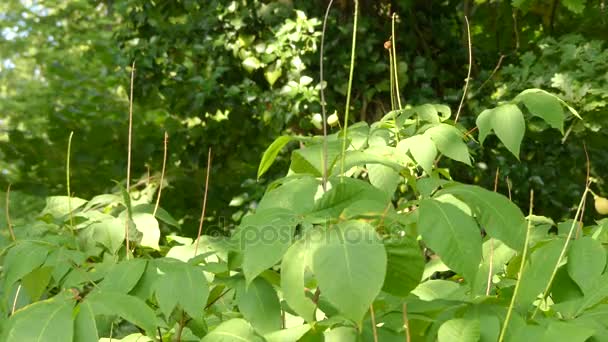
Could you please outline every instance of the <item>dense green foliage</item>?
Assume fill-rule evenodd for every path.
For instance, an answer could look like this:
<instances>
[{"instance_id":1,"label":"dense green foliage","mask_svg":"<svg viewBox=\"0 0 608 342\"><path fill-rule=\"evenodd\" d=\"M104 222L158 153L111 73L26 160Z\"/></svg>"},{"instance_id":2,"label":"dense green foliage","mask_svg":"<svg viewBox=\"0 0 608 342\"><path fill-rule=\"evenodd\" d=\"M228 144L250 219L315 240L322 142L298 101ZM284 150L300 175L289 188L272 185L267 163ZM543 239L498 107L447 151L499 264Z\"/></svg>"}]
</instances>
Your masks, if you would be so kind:
<instances>
[{"instance_id":1,"label":"dense green foliage","mask_svg":"<svg viewBox=\"0 0 608 342\"><path fill-rule=\"evenodd\" d=\"M143 1L7 1L0 4L0 170L0 185L12 187L0 197L0 341L523 341L602 341L608 338L607 230L604 170L608 169L605 147L608 106L608 33L604 3L578 0L472 1L359 1L358 25L354 27L351 1L336 1L327 23L324 58L325 84L319 82L320 37L326 1ZM134 62L134 122L130 189L126 189L129 93ZM324 88L328 113L339 118L324 138L319 91ZM196 237L203 193L209 196L202 236ZM466 87L468 41L464 15L469 19L473 61ZM167 169L161 180L164 132L169 135ZM359 35L353 57L350 48L353 28ZM213 155L211 170L206 170L208 149ZM212 176L208 190L204 183L207 171Z\"/></svg>"}]
</instances>

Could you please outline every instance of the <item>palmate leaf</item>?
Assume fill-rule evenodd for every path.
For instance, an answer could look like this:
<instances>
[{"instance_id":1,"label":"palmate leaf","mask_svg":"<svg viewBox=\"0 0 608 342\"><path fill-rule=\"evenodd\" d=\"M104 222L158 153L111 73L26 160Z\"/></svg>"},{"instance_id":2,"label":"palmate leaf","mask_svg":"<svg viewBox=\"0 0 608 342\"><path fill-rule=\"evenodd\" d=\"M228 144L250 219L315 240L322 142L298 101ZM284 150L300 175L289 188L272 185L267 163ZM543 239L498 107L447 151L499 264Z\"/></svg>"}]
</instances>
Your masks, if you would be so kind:
<instances>
[{"instance_id":1,"label":"palmate leaf","mask_svg":"<svg viewBox=\"0 0 608 342\"><path fill-rule=\"evenodd\" d=\"M237 305L244 318L261 334L266 334L281 329L281 308L277 294L273 287L264 278L257 277L247 286L243 281L237 289Z\"/></svg>"},{"instance_id":2,"label":"palmate leaf","mask_svg":"<svg viewBox=\"0 0 608 342\"><path fill-rule=\"evenodd\" d=\"M480 230L477 224L473 218L452 204L442 202L432 199L425 199L420 202L418 228L424 242L435 252L439 255L444 263L470 281L474 280L482 255Z\"/></svg>"},{"instance_id":3,"label":"palmate leaf","mask_svg":"<svg viewBox=\"0 0 608 342\"><path fill-rule=\"evenodd\" d=\"M382 290L396 296L405 297L420 283L424 269L425 263L420 247L415 239L407 236L403 237L394 237L384 241L384 246L387 253L387 271Z\"/></svg>"},{"instance_id":4,"label":"palmate leaf","mask_svg":"<svg viewBox=\"0 0 608 342\"><path fill-rule=\"evenodd\" d=\"M150 334L154 334L157 326L157 320L154 311L142 300L136 297L116 292L98 291L94 291L86 296L83 302L89 304L95 315L117 315L143 329Z\"/></svg>"},{"instance_id":5,"label":"palmate leaf","mask_svg":"<svg viewBox=\"0 0 608 342\"><path fill-rule=\"evenodd\" d=\"M139 281L142 276L147 265L147 261L143 259L132 259L130 260L126 260L116 264L114 264L104 278L104 280L99 284L99 288L106 291L120 292L126 294L132 290Z\"/></svg>"},{"instance_id":6,"label":"palmate leaf","mask_svg":"<svg viewBox=\"0 0 608 342\"><path fill-rule=\"evenodd\" d=\"M209 294L209 288L207 280L202 270L199 266L171 259L164 259L157 264L164 274L159 275L154 285L154 292L160 308L165 317L169 318L173 310L178 304L190 317L199 318L203 316L204 310Z\"/></svg>"},{"instance_id":7,"label":"palmate leaf","mask_svg":"<svg viewBox=\"0 0 608 342\"><path fill-rule=\"evenodd\" d=\"M324 296L345 316L356 322L360 323L369 306L380 292L385 278L387 258L385 249L374 228L365 223L357 221L346 221L323 231L322 239L312 253L312 270L318 281L319 286Z\"/></svg>"},{"instance_id":8,"label":"palmate leaf","mask_svg":"<svg viewBox=\"0 0 608 342\"><path fill-rule=\"evenodd\" d=\"M521 101L528 109L532 115L542 118L545 121L552 127L558 129L563 135L563 127L565 116L560 100L554 95L540 89L526 89L514 98L514 101Z\"/></svg>"},{"instance_id":9,"label":"palmate leaf","mask_svg":"<svg viewBox=\"0 0 608 342\"><path fill-rule=\"evenodd\" d=\"M583 293L588 294L597 280L601 277L606 265L606 251L600 242L589 237L582 237L572 241L568 254L568 262L567 267L568 273L572 279L581 289Z\"/></svg>"},{"instance_id":10,"label":"palmate leaf","mask_svg":"<svg viewBox=\"0 0 608 342\"><path fill-rule=\"evenodd\" d=\"M428 130L423 133L431 138L440 152L449 158L463 163L469 165L471 165L470 155L467 146L463 140L463 134L455 127L451 125L442 123L428 129Z\"/></svg>"}]
</instances>

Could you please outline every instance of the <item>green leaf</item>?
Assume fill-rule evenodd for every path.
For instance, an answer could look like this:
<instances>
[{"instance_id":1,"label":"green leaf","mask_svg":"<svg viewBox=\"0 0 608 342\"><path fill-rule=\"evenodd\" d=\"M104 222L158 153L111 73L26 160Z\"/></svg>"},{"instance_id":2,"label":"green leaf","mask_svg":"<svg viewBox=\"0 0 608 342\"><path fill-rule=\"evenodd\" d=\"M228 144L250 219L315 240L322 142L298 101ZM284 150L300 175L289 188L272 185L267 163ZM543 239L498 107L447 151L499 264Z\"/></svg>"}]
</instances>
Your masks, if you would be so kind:
<instances>
[{"instance_id":1,"label":"green leaf","mask_svg":"<svg viewBox=\"0 0 608 342\"><path fill-rule=\"evenodd\" d=\"M316 305L305 294L305 272L309 258L308 254L310 250L304 238L296 242L288 249L283 258L281 266L281 288L283 293L283 297L289 306L293 310L306 321L311 322L314 320L314 313L316 309Z\"/></svg>"},{"instance_id":2,"label":"green leaf","mask_svg":"<svg viewBox=\"0 0 608 342\"><path fill-rule=\"evenodd\" d=\"M546 287L549 280L553 269L556 264L564 244L563 239L555 239L543 244L533 250L524 267L521 277L519 292L515 302L519 307L526 307L534 302L537 296L543 292Z\"/></svg>"},{"instance_id":3,"label":"green leaf","mask_svg":"<svg viewBox=\"0 0 608 342\"><path fill-rule=\"evenodd\" d=\"M523 249L526 232L526 223L523 214L519 208L503 195L487 190L478 186L463 184L456 185L447 187L437 192L436 196L440 196L444 194L452 194L466 203L474 212L479 222L489 235L503 242L511 248L520 251Z\"/></svg>"},{"instance_id":4,"label":"green leaf","mask_svg":"<svg viewBox=\"0 0 608 342\"><path fill-rule=\"evenodd\" d=\"M267 81L271 87L273 86L275 82L279 79L282 74L282 69L279 62L276 63L273 63L271 66L266 68L264 72L264 76ZM258 172L258 179L260 175Z\"/></svg>"},{"instance_id":5,"label":"green leaf","mask_svg":"<svg viewBox=\"0 0 608 342\"><path fill-rule=\"evenodd\" d=\"M452 269L462 275L469 281L474 281L482 255L480 231L474 219L452 204L444 203L431 199L425 199L420 202L418 228L426 245L439 255L444 263Z\"/></svg>"},{"instance_id":6,"label":"green leaf","mask_svg":"<svg viewBox=\"0 0 608 342\"><path fill-rule=\"evenodd\" d=\"M395 296L406 297L420 283L425 265L425 261L417 241L411 237L406 236L402 237L393 237L384 241L384 245L387 255L387 270L382 290Z\"/></svg>"},{"instance_id":7,"label":"green leaf","mask_svg":"<svg viewBox=\"0 0 608 342\"><path fill-rule=\"evenodd\" d=\"M314 198L320 186L319 180L310 176L304 176L288 180L278 187L267 192L260 201L257 210L263 210L273 208L283 208L291 210L297 214L301 214L312 211L314 204Z\"/></svg>"},{"instance_id":8,"label":"green leaf","mask_svg":"<svg viewBox=\"0 0 608 342\"><path fill-rule=\"evenodd\" d=\"M285 145L290 142L293 138L289 136L280 136L274 140L272 144L267 148L263 155L258 168L257 179L258 177L258 181L262 175L267 171L274 162L278 154Z\"/></svg>"},{"instance_id":9,"label":"green leaf","mask_svg":"<svg viewBox=\"0 0 608 342\"><path fill-rule=\"evenodd\" d=\"M608 295L608 273L604 273L601 277L596 279L593 284L589 287L587 292L584 297L577 302L577 309L575 315L576 316L580 315L583 311L605 300Z\"/></svg>"},{"instance_id":10,"label":"green leaf","mask_svg":"<svg viewBox=\"0 0 608 342\"><path fill-rule=\"evenodd\" d=\"M99 243L107 248L112 254L116 254L122 245L125 235L125 221L111 216L100 222L96 222L90 225L87 229L91 231L91 236L94 241Z\"/></svg>"},{"instance_id":11,"label":"green leaf","mask_svg":"<svg viewBox=\"0 0 608 342\"><path fill-rule=\"evenodd\" d=\"M563 135L563 127L565 116L563 109L559 100L556 96L540 89L528 89L523 91L515 97L514 101L522 101L532 115L540 117L552 127L558 129Z\"/></svg>"},{"instance_id":12,"label":"green leaf","mask_svg":"<svg viewBox=\"0 0 608 342\"><path fill-rule=\"evenodd\" d=\"M246 59L242 61L242 64L246 71L251 72L259 68L263 65L256 57L251 56L246 58Z\"/></svg>"},{"instance_id":13,"label":"green leaf","mask_svg":"<svg viewBox=\"0 0 608 342\"><path fill-rule=\"evenodd\" d=\"M595 329L578 324L571 321L566 321L566 322L551 320L548 325L545 332L543 341L550 342L571 342L578 341L582 342L587 341L593 334L594 336Z\"/></svg>"},{"instance_id":14,"label":"green leaf","mask_svg":"<svg viewBox=\"0 0 608 342\"><path fill-rule=\"evenodd\" d=\"M494 130L495 133L505 146L515 157L519 159L520 146L525 132L525 122L521 111L515 104L504 104L492 109L484 110L478 117L476 123L479 129L479 139L482 144L490 130Z\"/></svg>"},{"instance_id":15,"label":"green leaf","mask_svg":"<svg viewBox=\"0 0 608 342\"><path fill-rule=\"evenodd\" d=\"M40 215L41 216L49 215L55 218L62 218L70 213L70 206L72 211L72 212L85 204L87 201L83 199L77 197L59 196L50 196L46 198L46 206L42 211Z\"/></svg>"},{"instance_id":16,"label":"green leaf","mask_svg":"<svg viewBox=\"0 0 608 342\"><path fill-rule=\"evenodd\" d=\"M156 250L160 250L159 244L160 236L160 230L158 222L155 217L151 214L145 213L133 212L132 219L134 223L137 230L142 233L142 238L139 244L144 247L148 247L152 248Z\"/></svg>"},{"instance_id":17,"label":"green leaf","mask_svg":"<svg viewBox=\"0 0 608 342\"><path fill-rule=\"evenodd\" d=\"M21 242L17 242L16 245L10 248L3 261L3 272L4 284L3 282L4 294L9 293L11 288L15 282L21 279L28 274L42 265L45 261L49 252L49 247L30 241L23 241Z\"/></svg>"},{"instance_id":18,"label":"green leaf","mask_svg":"<svg viewBox=\"0 0 608 342\"><path fill-rule=\"evenodd\" d=\"M281 329L281 308L277 294L273 287L267 281L260 277L257 277L247 287L243 282L237 291L237 305L244 318L261 334L266 334Z\"/></svg>"},{"instance_id":19,"label":"green leaf","mask_svg":"<svg viewBox=\"0 0 608 342\"><path fill-rule=\"evenodd\" d=\"M99 288L105 291L117 292L127 294L134 288L142 276L147 265L147 261L143 259L133 259L127 260L114 264L105 277L103 281L99 284Z\"/></svg>"},{"instance_id":20,"label":"green leaf","mask_svg":"<svg viewBox=\"0 0 608 342\"><path fill-rule=\"evenodd\" d=\"M265 340L256 333L251 325L245 320L239 318L235 318L223 322L213 330L208 333L200 342L262 342Z\"/></svg>"},{"instance_id":21,"label":"green leaf","mask_svg":"<svg viewBox=\"0 0 608 342\"><path fill-rule=\"evenodd\" d=\"M418 114L420 119L429 122L434 123L438 123L440 122L438 112L434 105L428 104L424 104L414 108L415 112Z\"/></svg>"},{"instance_id":22,"label":"green leaf","mask_svg":"<svg viewBox=\"0 0 608 342\"><path fill-rule=\"evenodd\" d=\"M591 288L604 271L606 264L606 251L600 242L589 237L582 237L571 242L570 248L568 254L568 260L567 269L570 276L577 284L586 295Z\"/></svg>"},{"instance_id":23,"label":"green leaf","mask_svg":"<svg viewBox=\"0 0 608 342\"><path fill-rule=\"evenodd\" d=\"M156 315L148 305L143 301L136 297L116 292L98 291L94 291L82 301L89 304L96 315L117 315L143 329L150 334L155 334L157 323Z\"/></svg>"},{"instance_id":24,"label":"green leaf","mask_svg":"<svg viewBox=\"0 0 608 342\"><path fill-rule=\"evenodd\" d=\"M480 335L480 323L478 320L468 319L452 319L442 324L438 332L438 342L451 342L455 341L462 342L475 342L479 341Z\"/></svg>"},{"instance_id":25,"label":"green leaf","mask_svg":"<svg viewBox=\"0 0 608 342\"><path fill-rule=\"evenodd\" d=\"M75 301L68 297L62 295L43 301L37 302L17 311L9 320L5 332L6 338L2 341L72 341L74 329L73 325L72 314Z\"/></svg>"},{"instance_id":26,"label":"green leaf","mask_svg":"<svg viewBox=\"0 0 608 342\"><path fill-rule=\"evenodd\" d=\"M568 10L574 13L579 14L583 13L584 10L586 6L586 0L563 0L562 3Z\"/></svg>"},{"instance_id":27,"label":"green leaf","mask_svg":"<svg viewBox=\"0 0 608 342\"><path fill-rule=\"evenodd\" d=\"M160 308L165 317L169 318L174 308L179 304L184 311L192 318L202 318L209 294L209 289L208 282L202 270L199 266L193 265L179 261L173 261L169 259L164 259L163 263L159 264L159 268L165 273L159 276L154 286L156 298Z\"/></svg>"},{"instance_id":28,"label":"green leaf","mask_svg":"<svg viewBox=\"0 0 608 342\"><path fill-rule=\"evenodd\" d=\"M91 306L88 302L83 302L78 305L77 315L74 322L74 341L99 341L98 330L97 325L95 319L95 315Z\"/></svg>"},{"instance_id":29,"label":"green leaf","mask_svg":"<svg viewBox=\"0 0 608 342\"><path fill-rule=\"evenodd\" d=\"M446 156L454 160L459 161L468 165L471 165L469 153L467 146L462 139L463 135L458 129L450 125L442 123L431 128L425 131L424 135L430 136L439 151Z\"/></svg>"},{"instance_id":30,"label":"green leaf","mask_svg":"<svg viewBox=\"0 0 608 342\"><path fill-rule=\"evenodd\" d=\"M437 149L434 143L429 136L422 134L424 135L416 135L400 141L397 145L397 149L406 153L409 151L414 159L422 168L426 173L431 175L434 161L437 155Z\"/></svg>"},{"instance_id":31,"label":"green leaf","mask_svg":"<svg viewBox=\"0 0 608 342\"><path fill-rule=\"evenodd\" d=\"M351 178L341 177L343 178L332 179L331 184L332 188L325 193L315 204L314 208L310 215L324 220L329 219L336 218L341 214L343 210L361 199L365 199L370 201L377 202L384 206L388 205L389 199L387 194L364 181Z\"/></svg>"},{"instance_id":32,"label":"green leaf","mask_svg":"<svg viewBox=\"0 0 608 342\"><path fill-rule=\"evenodd\" d=\"M45 291L51 279L53 271L53 267L40 267L31 272L23 278L21 284L26 291L30 298L34 301L39 300L42 295Z\"/></svg>"},{"instance_id":33,"label":"green leaf","mask_svg":"<svg viewBox=\"0 0 608 342\"><path fill-rule=\"evenodd\" d=\"M264 335L266 342L274 342L295 341L300 341L300 337L301 338L311 329L311 325L305 324L303 325L297 326L277 331Z\"/></svg>"},{"instance_id":34,"label":"green leaf","mask_svg":"<svg viewBox=\"0 0 608 342\"><path fill-rule=\"evenodd\" d=\"M434 280L429 280L422 283L411 292L422 300L425 301L432 301L441 299L446 300L455 300L460 294L462 287L461 285L455 282L445 280L438 279Z\"/></svg>"},{"instance_id":35,"label":"green leaf","mask_svg":"<svg viewBox=\"0 0 608 342\"><path fill-rule=\"evenodd\" d=\"M376 296L380 293L386 272L386 265L387 261L385 249L373 227L360 221L346 221L324 231L323 239L312 254L313 270L323 294L342 314L356 322L360 322Z\"/></svg>"},{"instance_id":36,"label":"green leaf","mask_svg":"<svg viewBox=\"0 0 608 342\"><path fill-rule=\"evenodd\" d=\"M382 165L376 164L368 164L367 166L368 176L371 184L375 187L384 192L389 196L392 197L401 179L399 172L395 171L393 168Z\"/></svg>"},{"instance_id":37,"label":"green leaf","mask_svg":"<svg viewBox=\"0 0 608 342\"><path fill-rule=\"evenodd\" d=\"M293 151L291 158L290 170L298 174L310 174L317 177L321 177L323 173L323 159L324 153L323 144L319 143L314 144L309 144L303 148ZM331 140L327 142L327 160L328 172L331 170L335 160L341 154L342 140Z\"/></svg>"},{"instance_id":38,"label":"green leaf","mask_svg":"<svg viewBox=\"0 0 608 342\"><path fill-rule=\"evenodd\" d=\"M233 237L233 241L238 244L239 250L243 251L244 256L243 263L243 272L248 284L256 277L265 270L273 266L280 261L292 242L296 226L298 222L298 218L292 211L281 208L273 208L258 211L254 214L245 217L237 229Z\"/></svg>"}]
</instances>

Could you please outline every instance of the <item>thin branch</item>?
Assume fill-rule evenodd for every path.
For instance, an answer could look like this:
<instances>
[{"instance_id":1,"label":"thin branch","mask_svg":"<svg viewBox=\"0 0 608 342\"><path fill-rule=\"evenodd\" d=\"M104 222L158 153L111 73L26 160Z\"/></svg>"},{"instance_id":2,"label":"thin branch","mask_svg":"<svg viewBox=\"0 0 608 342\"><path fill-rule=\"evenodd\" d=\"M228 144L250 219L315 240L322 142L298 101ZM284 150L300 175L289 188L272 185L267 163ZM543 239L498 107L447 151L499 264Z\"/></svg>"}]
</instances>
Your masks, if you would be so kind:
<instances>
[{"instance_id":1,"label":"thin branch","mask_svg":"<svg viewBox=\"0 0 608 342\"><path fill-rule=\"evenodd\" d=\"M324 18L322 29L321 41L320 46L320 85L321 83L320 91L321 103L323 126L323 164L322 187L325 192L327 187L328 169L328 157L327 134L327 116L325 99L324 88L325 88L324 81L324 66L323 62L324 52L324 42L325 38L326 26L330 10L334 0L330 0Z\"/></svg>"},{"instance_id":2,"label":"thin branch","mask_svg":"<svg viewBox=\"0 0 608 342\"><path fill-rule=\"evenodd\" d=\"M489 296L491 288L493 272L494 247L494 241L492 237L489 238L490 246L489 265L489 269L488 273L486 291L486 296ZM498 186L499 172L500 168L497 168L496 171L494 183L494 192L497 192Z\"/></svg>"},{"instance_id":3,"label":"thin branch","mask_svg":"<svg viewBox=\"0 0 608 342\"><path fill-rule=\"evenodd\" d=\"M155 206L153 213L153 216L156 216L157 210L158 210L161 196L164 178L166 167L168 143L168 134L165 130L164 139L164 146L163 161L160 180L159 187L159 189Z\"/></svg>"},{"instance_id":4,"label":"thin branch","mask_svg":"<svg viewBox=\"0 0 608 342\"><path fill-rule=\"evenodd\" d=\"M11 185L9 182L6 193L5 210L5 214L8 228L12 241L16 241L16 237L12 226L10 215L10 211L9 207L10 203L10 197Z\"/></svg>"},{"instance_id":5,"label":"thin branch","mask_svg":"<svg viewBox=\"0 0 608 342\"><path fill-rule=\"evenodd\" d=\"M68 141L66 161L66 184L68 200L69 219L70 223L70 229L73 235L75 235L74 228L71 197L70 178L70 166L71 152L71 148L72 140L74 132L72 131L69 136Z\"/></svg>"},{"instance_id":6,"label":"thin branch","mask_svg":"<svg viewBox=\"0 0 608 342\"><path fill-rule=\"evenodd\" d=\"M132 134L133 112L133 92L134 84L135 64L134 60L132 64L130 86L129 111L128 143L127 171L126 187L126 191L128 196L129 196L128 200L130 200L130 189L131 167L132 140ZM125 230L126 252L126 258L128 261L130 252L129 229L129 222L131 218L130 218L128 214L125 223Z\"/></svg>"},{"instance_id":7,"label":"thin branch","mask_svg":"<svg viewBox=\"0 0 608 342\"><path fill-rule=\"evenodd\" d=\"M528 252L528 247L530 235L532 225L532 221L529 217L528 221L526 233L524 249L522 253L522 258L518 274L518 278L515 287L503 326L502 326L498 341L498 342L502 342L504 340L506 332L514 306L517 295L519 291L520 286ZM531 216L533 212L533 207L534 193L532 189L530 192L530 202L529 215Z\"/></svg>"},{"instance_id":8,"label":"thin branch","mask_svg":"<svg viewBox=\"0 0 608 342\"><path fill-rule=\"evenodd\" d=\"M462 109L462 107L466 98L468 88L471 75L472 63L472 47L470 31L468 16L464 16L465 20L467 32L468 44L468 54L469 60L467 76L465 83L464 91L456 114L454 122L457 123Z\"/></svg>"},{"instance_id":9,"label":"thin branch","mask_svg":"<svg viewBox=\"0 0 608 342\"><path fill-rule=\"evenodd\" d=\"M392 44L393 66L394 71L395 89L395 93L398 105L398 109L402 110L402 106L400 96L400 92L398 76L397 56L396 53L395 23L397 15L393 12L392 19Z\"/></svg>"},{"instance_id":10,"label":"thin branch","mask_svg":"<svg viewBox=\"0 0 608 342\"><path fill-rule=\"evenodd\" d=\"M22 288L21 284L20 284L17 289L15 295L13 302L11 313L12 316L15 313L16 309L17 302L20 292L21 288Z\"/></svg>"},{"instance_id":11,"label":"thin branch","mask_svg":"<svg viewBox=\"0 0 608 342\"><path fill-rule=\"evenodd\" d=\"M479 94L480 92L484 87L495 75L501 66L501 65L503 61L506 56L505 54L501 54L497 63L497 64L487 79L482 83L478 89L477 88L476 94Z\"/></svg>"},{"instance_id":12,"label":"thin branch","mask_svg":"<svg viewBox=\"0 0 608 342\"><path fill-rule=\"evenodd\" d=\"M200 220L195 249L194 256L196 256L198 252L198 249L203 227L203 222L205 217L205 213L206 209L210 175L212 158L211 149L210 147L208 151L207 167L204 196Z\"/></svg>"}]
</instances>

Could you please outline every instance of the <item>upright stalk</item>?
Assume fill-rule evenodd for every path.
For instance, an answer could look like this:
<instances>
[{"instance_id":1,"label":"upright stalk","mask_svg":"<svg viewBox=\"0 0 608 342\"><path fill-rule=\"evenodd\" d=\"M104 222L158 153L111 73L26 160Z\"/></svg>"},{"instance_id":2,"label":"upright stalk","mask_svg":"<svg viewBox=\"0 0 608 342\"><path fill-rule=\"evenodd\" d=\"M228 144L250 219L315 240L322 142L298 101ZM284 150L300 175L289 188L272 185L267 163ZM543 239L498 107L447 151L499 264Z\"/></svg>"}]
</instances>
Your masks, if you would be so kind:
<instances>
[{"instance_id":1,"label":"upright stalk","mask_svg":"<svg viewBox=\"0 0 608 342\"><path fill-rule=\"evenodd\" d=\"M133 92L134 84L135 62L133 62L132 65L130 85L129 112L128 139L127 171L126 188L127 196L129 197L126 199L130 201L130 189L131 167L132 140L132 134L133 112ZM127 215L124 232L125 236L126 248L126 258L128 261L130 254L129 227L129 222L131 219L130 215ZM127 202L126 204L128 206Z\"/></svg>"},{"instance_id":2,"label":"upright stalk","mask_svg":"<svg viewBox=\"0 0 608 342\"><path fill-rule=\"evenodd\" d=\"M349 78L347 92L347 97L345 109L344 130L342 147L341 166L341 174L343 175L345 171L344 166L346 147L347 136L349 117L350 102L355 60L356 44L357 27L358 19L358 10L359 4L358 0L354 0L354 19L352 40L352 44L350 65Z\"/></svg>"},{"instance_id":3,"label":"upright stalk","mask_svg":"<svg viewBox=\"0 0 608 342\"><path fill-rule=\"evenodd\" d=\"M323 162L322 187L325 192L327 189L328 167L328 157L327 134L327 118L325 98L324 89L325 88L324 81L324 66L323 62L324 52L324 42L327 22L330 10L334 0L330 0L325 14L322 29L320 49L320 85L321 83L320 91L321 103L323 126Z\"/></svg>"}]
</instances>

